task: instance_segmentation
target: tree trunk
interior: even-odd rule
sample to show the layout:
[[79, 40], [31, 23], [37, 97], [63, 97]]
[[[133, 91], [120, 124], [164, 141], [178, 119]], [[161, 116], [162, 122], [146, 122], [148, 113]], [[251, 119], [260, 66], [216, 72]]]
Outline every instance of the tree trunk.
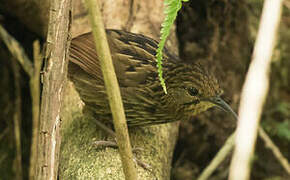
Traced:
[[61, 141], [60, 128], [61, 120], [60, 115], [61, 107], [65, 89], [64, 90], [67, 78], [67, 69], [68, 63], [65, 58], [68, 57], [68, 53], [70, 42], [68, 38], [71, 23], [71, 19], [70, 15], [71, 11], [71, 0], [53, 0], [50, 4], [50, 16], [48, 28], [47, 43], [45, 60], [46, 60], [43, 72], [43, 89], [41, 99], [42, 99], [40, 117], [39, 126], [37, 154], [35, 172], [36, 170], [35, 179], [48, 179], [55, 180], [57, 179], [58, 171], [60, 148]]

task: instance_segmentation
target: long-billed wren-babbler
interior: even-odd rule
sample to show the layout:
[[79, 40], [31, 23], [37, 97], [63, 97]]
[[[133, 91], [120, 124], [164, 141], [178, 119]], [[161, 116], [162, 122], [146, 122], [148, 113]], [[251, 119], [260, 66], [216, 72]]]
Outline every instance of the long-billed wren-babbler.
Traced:
[[[131, 33], [119, 30], [106, 30], [107, 37], [115, 70], [119, 84], [126, 115], [128, 127], [139, 126], [152, 125], [182, 120], [187, 120], [192, 116], [196, 115], [214, 106], [218, 106], [225, 110], [234, 114], [230, 106], [221, 99], [222, 90], [219, 85], [215, 77], [209, 74], [205, 68], [198, 64], [182, 62], [177, 56], [172, 54], [165, 48], [163, 52], [163, 74], [167, 87], [168, 93], [165, 94], [160, 84], [157, 71], [155, 56], [158, 42], [148, 37], [138, 34]], [[104, 120], [112, 121], [111, 113], [97, 54], [92, 33], [88, 33], [77, 37], [72, 40], [70, 49], [69, 76], [84, 103], [88, 109], [92, 110], [99, 119]]]

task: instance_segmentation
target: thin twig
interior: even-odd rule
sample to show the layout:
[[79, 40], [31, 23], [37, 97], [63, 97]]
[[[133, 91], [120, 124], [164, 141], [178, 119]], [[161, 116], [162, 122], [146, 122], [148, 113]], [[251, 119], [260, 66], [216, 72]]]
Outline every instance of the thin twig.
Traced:
[[114, 69], [110, 52], [103, 23], [99, 6], [98, 1], [92, 0], [86, 0], [86, 5], [89, 11], [91, 24], [93, 32], [96, 48], [102, 71], [110, 106], [112, 113], [114, 125], [116, 133], [117, 141], [119, 147], [119, 151], [121, 158], [124, 173], [127, 180], [137, 180], [137, 173], [136, 169], [134, 165], [133, 158], [128, 131], [124, 110], [121, 97], [120, 91]]
[[263, 129], [262, 127], [259, 127], [258, 131], [260, 136], [264, 141], [265, 142], [265, 146], [269, 148], [271, 150], [278, 161], [286, 171], [290, 176], [290, 166], [288, 161], [283, 155], [279, 149], [274, 143], [271, 139]]
[[203, 171], [197, 179], [198, 180], [205, 180], [211, 176], [211, 175], [216, 169], [219, 165], [227, 156], [230, 153], [234, 146], [235, 134], [236, 134], [235, 132], [231, 135], [230, 135], [223, 146], [212, 160], [210, 163]]
[[[218, 166], [225, 158], [230, 152], [234, 145], [234, 134], [236, 133], [233, 133], [227, 140], [220, 150], [219, 151], [215, 156], [210, 163], [203, 171], [198, 178], [198, 180], [204, 180], [208, 179]], [[287, 160], [283, 155], [279, 149], [274, 143], [271, 139], [263, 129], [262, 127], [259, 127], [258, 133], [261, 138], [265, 143], [266, 147], [267, 147], [271, 150], [278, 161], [286, 171], [289, 175], [290, 173], [290, 168], [289, 164]]]
[[[221, 149], [216, 155], [209, 165], [204, 170], [199, 177], [199, 179], [206, 180], [215, 170], [218, 166], [229, 153], [232, 148], [234, 145], [234, 137], [233, 137], [235, 133], [233, 133], [228, 139]], [[287, 172], [289, 175], [290, 167], [289, 169], [289, 164], [287, 160], [282, 154], [279, 149], [274, 143], [271, 139], [263, 129], [262, 127], [259, 127], [258, 131], [259, 135], [264, 142], [265, 142], [266, 147], [267, 147], [271, 150], [278, 161]], [[233, 110], [233, 115], [236, 120], [238, 120], [238, 117], [234, 111]], [[225, 151], [226, 148], [229, 151]]]
[[13, 58], [12, 63], [12, 65], [14, 77], [14, 86], [15, 90], [14, 93], [15, 95], [14, 112], [13, 118], [14, 122], [14, 128], [16, 152], [16, 166], [17, 168], [15, 169], [16, 177], [17, 180], [22, 180], [23, 176], [22, 171], [22, 159], [21, 140], [21, 96], [20, 77], [20, 69], [18, 63]]
[[107, 141], [97, 140], [99, 141], [94, 141], [93, 144], [93, 146], [98, 147], [105, 147], [118, 148], [118, 146], [116, 142], [114, 141]]
[[244, 86], [242, 91], [241, 100], [239, 111], [239, 117], [237, 129], [236, 142], [235, 148], [230, 168], [229, 179], [232, 180], [248, 180], [250, 176], [251, 159], [253, 154], [258, 131], [260, 117], [265, 100], [269, 85], [269, 80], [268, 76], [273, 49], [277, 31], [281, 15], [282, 0], [265, 0], [260, 25], [251, 63], [249, 69]]
[[0, 37], [4, 42], [8, 48], [11, 53], [22, 66], [26, 73], [31, 77], [33, 76], [33, 66], [31, 60], [30, 61], [24, 50], [18, 42], [0, 25]]
[[97, 125], [98, 126], [107, 133], [108, 133], [114, 138], [116, 138], [116, 136], [115, 132], [111, 129], [107, 127], [107, 126], [100, 122], [100, 121], [97, 120], [95, 121]]
[[128, 16], [129, 16], [127, 21], [126, 23], [125, 30], [129, 32], [130, 32], [131, 29], [134, 24], [134, 20], [136, 17], [137, 10], [138, 8], [138, 4], [139, 2], [135, 0], [131, 0], [130, 3], [129, 13]]
[[40, 74], [42, 63], [42, 56], [40, 52], [40, 46], [39, 41], [34, 41], [33, 46], [34, 67], [34, 71], [33, 75], [30, 79], [30, 91], [32, 102], [32, 139], [31, 148], [30, 159], [29, 174], [29, 178], [30, 180], [34, 178], [35, 170], [37, 155], [37, 145], [39, 129], [39, 121], [40, 101]]

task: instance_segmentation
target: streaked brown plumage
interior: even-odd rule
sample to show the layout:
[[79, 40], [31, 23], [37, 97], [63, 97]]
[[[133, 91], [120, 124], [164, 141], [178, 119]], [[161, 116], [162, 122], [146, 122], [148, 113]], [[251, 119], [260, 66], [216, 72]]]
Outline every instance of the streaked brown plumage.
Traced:
[[[213, 106], [216, 105], [228, 110], [223, 104], [224, 102], [219, 97], [222, 91], [219, 86], [216, 79], [212, 76], [201, 66], [197, 64], [187, 64], [179, 60], [177, 56], [172, 55], [166, 48], [164, 51], [163, 70], [168, 92], [168, 94], [164, 94], [158, 79], [155, 57], [155, 53], [157, 46], [157, 41], [139, 34], [130, 33], [118, 30], [107, 30], [107, 37], [109, 44], [116, 73], [120, 87], [122, 98], [124, 105], [128, 126], [139, 126], [159, 124], [181, 120], [186, 120], [190, 117], [204, 111]], [[72, 39], [70, 53], [69, 76], [87, 107], [93, 111], [99, 119], [108, 120], [112, 119], [99, 64], [92, 35], [90, 32]]]

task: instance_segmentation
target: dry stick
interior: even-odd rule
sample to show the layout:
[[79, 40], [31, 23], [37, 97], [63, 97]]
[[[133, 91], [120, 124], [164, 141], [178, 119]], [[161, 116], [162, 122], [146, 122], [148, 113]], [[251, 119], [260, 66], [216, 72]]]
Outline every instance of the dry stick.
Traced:
[[130, 143], [123, 105], [117, 80], [114, 69], [106, 36], [99, 6], [99, 1], [91, 0], [86, 0], [86, 5], [89, 11], [93, 34], [96, 46], [96, 50], [98, 53], [98, 58], [100, 62], [105, 84], [110, 106], [112, 113], [114, 125], [116, 133], [117, 141], [119, 147], [119, 151], [121, 158], [124, 173], [127, 180], [137, 180], [137, 172], [133, 160], [133, 156]]
[[250, 163], [254, 150], [258, 130], [260, 117], [268, 89], [269, 84], [268, 75], [274, 43], [281, 15], [282, 0], [265, 0], [263, 10], [261, 21], [252, 59], [242, 92], [241, 99], [241, 104], [239, 110], [239, 117], [237, 129], [236, 144], [230, 168], [229, 179], [232, 180], [247, 180], [250, 176]]
[[32, 102], [32, 140], [30, 156], [29, 175], [29, 179], [31, 180], [34, 178], [35, 170], [37, 155], [37, 144], [39, 128], [39, 121], [40, 101], [40, 74], [42, 63], [42, 56], [40, 52], [40, 46], [39, 41], [34, 41], [33, 46], [34, 67], [34, 70], [33, 75], [30, 79], [30, 91]]
[[290, 175], [290, 166], [288, 160], [284, 157], [279, 149], [272, 141], [265, 131], [264, 132], [263, 128], [259, 127], [258, 131], [260, 136], [264, 141], [265, 142], [265, 146], [269, 148], [273, 153], [276, 158], [279, 162], [289, 175]]
[[23, 180], [22, 165], [21, 138], [21, 96], [20, 77], [20, 69], [15, 59], [12, 60], [12, 65], [14, 77], [15, 98], [14, 109], [15, 110], [14, 113], [13, 117], [14, 123], [15, 145], [16, 143], [16, 167], [15, 171], [16, 177], [17, 180]]
[[228, 138], [223, 146], [219, 151], [214, 158], [197, 179], [198, 180], [205, 180], [211, 176], [211, 175], [216, 169], [219, 165], [227, 156], [231, 151], [232, 150], [234, 145], [235, 135], [236, 134], [235, 132], [229, 137]]
[[[206, 180], [215, 170], [218, 166], [225, 158], [230, 152], [231, 150], [234, 146], [234, 137], [236, 133], [235, 131], [227, 140], [226, 142], [207, 167], [205, 168], [199, 177], [198, 180]], [[274, 143], [271, 139], [263, 129], [262, 127], [259, 127], [258, 131], [259, 135], [265, 143], [265, 146], [269, 148], [282, 166], [286, 171], [289, 175], [290, 169], [289, 164], [287, 160], [282, 154], [279, 149]], [[235, 120], [236, 119], [239, 117], [237, 115], [233, 115], [235, 116]]]
[[6, 30], [0, 25], [0, 37], [4, 42], [13, 56], [17, 59], [22, 66], [24, 70], [29, 76], [30, 77], [32, 77], [33, 73], [33, 66], [31, 62], [27, 56], [24, 50], [18, 42], [12, 36], [8, 34]]
[[[22, 66], [22, 67], [27, 74], [29, 75], [30, 81], [30, 86], [34, 75], [39, 77], [39, 71], [36, 75], [36, 73], [32, 65], [31, 60], [29, 60], [23, 48], [18, 41], [16, 41], [0, 24], [0, 37], [1, 37], [8, 48], [12, 55]], [[38, 96], [35, 91], [31, 91], [32, 102], [33, 102], [33, 97], [36, 96], [38, 97], [38, 102], [39, 100], [39, 94], [38, 92]], [[16, 68], [14, 64], [16, 62], [13, 62], [13, 67]], [[34, 109], [32, 115], [34, 118]], [[15, 135], [17, 139], [17, 134], [15, 134]], [[38, 107], [35, 107], [39, 109], [39, 104]], [[17, 123], [17, 120], [16, 122], [14, 118], [15, 123]], [[34, 132], [32, 137], [34, 137]], [[15, 105], [16, 109], [18, 108]], [[37, 117], [39, 116], [37, 113]], [[13, 70], [16, 71], [16, 69]], [[17, 86], [16, 83], [15, 86]], [[15, 76], [17, 75], [16, 73]], [[39, 82], [38, 85], [39, 87]], [[34, 121], [33, 124], [34, 126]], [[30, 89], [31, 90], [31, 86]]]
[[29, 75], [30, 79], [30, 92], [32, 100], [32, 125], [33, 123], [32, 132], [32, 141], [30, 158], [29, 175], [29, 179], [33, 179], [36, 160], [36, 151], [38, 131], [39, 121], [39, 116], [40, 86], [40, 82], [39, 80], [41, 67], [42, 65], [42, 58], [40, 54], [40, 46], [38, 41], [35, 41], [33, 45], [34, 49], [34, 66], [33, 68], [32, 64], [21, 45], [8, 33], [0, 26], [0, 33], [1, 37], [4, 41], [11, 53], [22, 66], [26, 73]]
[[47, 39], [46, 59], [45, 64], [43, 78], [43, 86], [40, 117], [40, 125], [38, 141], [36, 165], [36, 172], [35, 179], [48, 180], [56, 180], [58, 172], [60, 143], [61, 142], [60, 131], [60, 126], [61, 122], [60, 115], [62, 99], [67, 76], [67, 60], [69, 43], [68, 39], [68, 35], [70, 27], [71, 16], [71, 0], [52, 0], [50, 6], [50, 14]]
[[[210, 177], [213, 172], [215, 171], [218, 166], [225, 158], [231, 151], [231, 150], [234, 146], [234, 137], [236, 133], [235, 132], [229, 137], [228, 138], [223, 146], [212, 160], [209, 165], [205, 168], [198, 178], [198, 180], [205, 180]], [[261, 138], [265, 143], [265, 146], [269, 148], [273, 153], [276, 158], [289, 175], [290, 173], [290, 168], [289, 164], [287, 160], [283, 155], [279, 149], [274, 143], [271, 139], [263, 129], [262, 127], [259, 127], [258, 133]]]
[[132, 27], [133, 27], [134, 23], [134, 19], [136, 18], [137, 8], [138, 10], [138, 3], [140, 2], [133, 0], [132, 0], [129, 2], [130, 4], [129, 8], [130, 7], [128, 16], [129, 16], [126, 23], [125, 28], [126, 31], [130, 32]]

